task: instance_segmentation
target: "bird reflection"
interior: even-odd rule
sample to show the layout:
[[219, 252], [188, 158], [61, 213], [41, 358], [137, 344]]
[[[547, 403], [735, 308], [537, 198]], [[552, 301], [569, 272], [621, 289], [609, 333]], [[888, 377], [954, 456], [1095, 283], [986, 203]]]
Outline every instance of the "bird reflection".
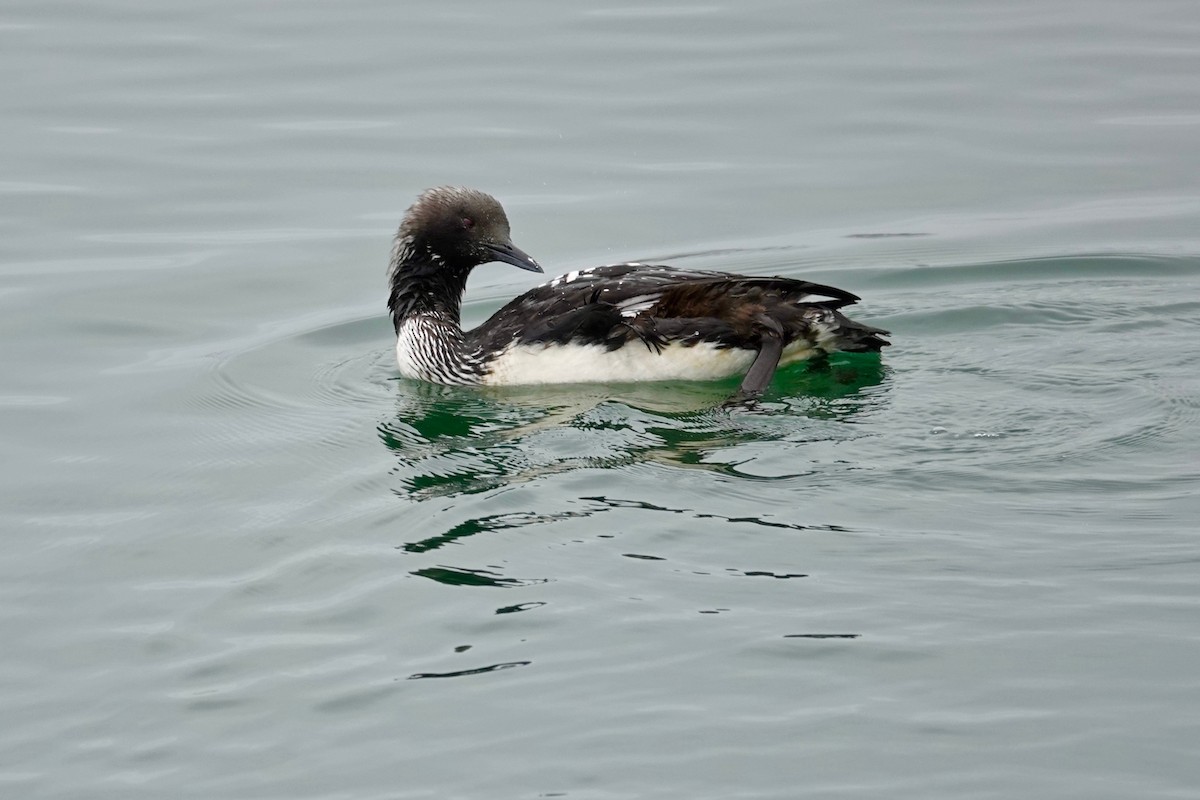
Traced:
[[[655, 462], [759, 479], [740, 470], [743, 458], [731, 452], [736, 445], [762, 441], [808, 441], [849, 436], [841, 424], [830, 428], [827, 423], [849, 423], [877, 409], [886, 399], [890, 371], [874, 355], [843, 355], [823, 363], [783, 369], [769, 392], [754, 409], [729, 409], [719, 407], [737, 380], [707, 383], [648, 383], [617, 386], [591, 385], [487, 389], [399, 381], [395, 414], [378, 425], [380, 440], [396, 455], [397, 495], [412, 499], [475, 493], [578, 469], [615, 468], [635, 463]], [[450, 531], [440, 536], [454, 538], [471, 533]]]

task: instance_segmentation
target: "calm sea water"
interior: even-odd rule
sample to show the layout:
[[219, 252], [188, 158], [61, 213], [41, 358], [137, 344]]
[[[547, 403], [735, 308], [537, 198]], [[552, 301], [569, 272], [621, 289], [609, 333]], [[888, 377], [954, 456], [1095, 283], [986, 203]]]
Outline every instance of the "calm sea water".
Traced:
[[[1200, 7], [1193, 2], [746, 3], [697, 5], [212, 2], [189, 4], [39, 0], [0, 8], [0, 324], [3, 328], [0, 614], [0, 796], [18, 798], [1132, 798], [1200, 798], [1200, 233]], [[517, 243], [555, 271], [634, 258], [833, 282], [865, 297], [854, 316], [895, 332], [885, 356], [836, 358], [827, 370], [787, 369], [755, 413], [712, 410], [733, 385], [681, 384], [476, 391], [399, 381], [383, 306], [390, 233], [417, 191], [443, 182], [479, 186], [506, 203]], [[534, 279], [495, 264], [474, 276], [465, 313], [476, 323]]]

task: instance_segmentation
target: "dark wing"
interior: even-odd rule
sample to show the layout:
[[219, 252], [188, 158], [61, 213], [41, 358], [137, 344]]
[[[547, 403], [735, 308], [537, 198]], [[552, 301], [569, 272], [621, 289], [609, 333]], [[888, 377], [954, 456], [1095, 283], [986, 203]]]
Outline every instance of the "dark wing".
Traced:
[[755, 277], [722, 272], [681, 270], [669, 266], [628, 263], [566, 273], [519, 296], [499, 310], [493, 317], [468, 334], [485, 352], [500, 348], [513, 341], [559, 343], [574, 341], [601, 344], [613, 350], [635, 337], [655, 349], [671, 338], [693, 343], [704, 340], [738, 347], [758, 339], [752, 322], [765, 305], [806, 303], [834, 309], [853, 303], [860, 298], [844, 290], [799, 280], [775, 277]]

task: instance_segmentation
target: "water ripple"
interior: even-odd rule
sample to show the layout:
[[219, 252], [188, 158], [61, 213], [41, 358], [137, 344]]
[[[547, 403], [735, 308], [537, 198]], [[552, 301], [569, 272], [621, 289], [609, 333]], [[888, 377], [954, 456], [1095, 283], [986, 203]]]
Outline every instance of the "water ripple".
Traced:
[[478, 675], [508, 669], [531, 665], [532, 661], [515, 661], [513, 662], [502, 662], [481, 667], [441, 673], [415, 673], [409, 676], [409, 680], [435, 678], [448, 678]]

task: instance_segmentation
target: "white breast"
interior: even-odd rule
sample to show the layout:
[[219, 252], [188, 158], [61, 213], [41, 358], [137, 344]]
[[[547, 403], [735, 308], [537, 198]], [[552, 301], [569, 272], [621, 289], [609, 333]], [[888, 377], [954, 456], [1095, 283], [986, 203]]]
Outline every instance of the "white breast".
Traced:
[[[690, 347], [679, 344], [667, 345], [660, 353], [636, 341], [611, 351], [600, 345], [519, 345], [510, 345], [490, 363], [482, 382], [489, 385], [662, 381], [669, 380], [715, 380], [744, 373], [754, 361], [756, 351], [736, 348], [720, 348], [704, 342]], [[812, 351], [805, 342], [795, 342], [787, 349], [781, 362], [785, 364], [812, 356]]]

